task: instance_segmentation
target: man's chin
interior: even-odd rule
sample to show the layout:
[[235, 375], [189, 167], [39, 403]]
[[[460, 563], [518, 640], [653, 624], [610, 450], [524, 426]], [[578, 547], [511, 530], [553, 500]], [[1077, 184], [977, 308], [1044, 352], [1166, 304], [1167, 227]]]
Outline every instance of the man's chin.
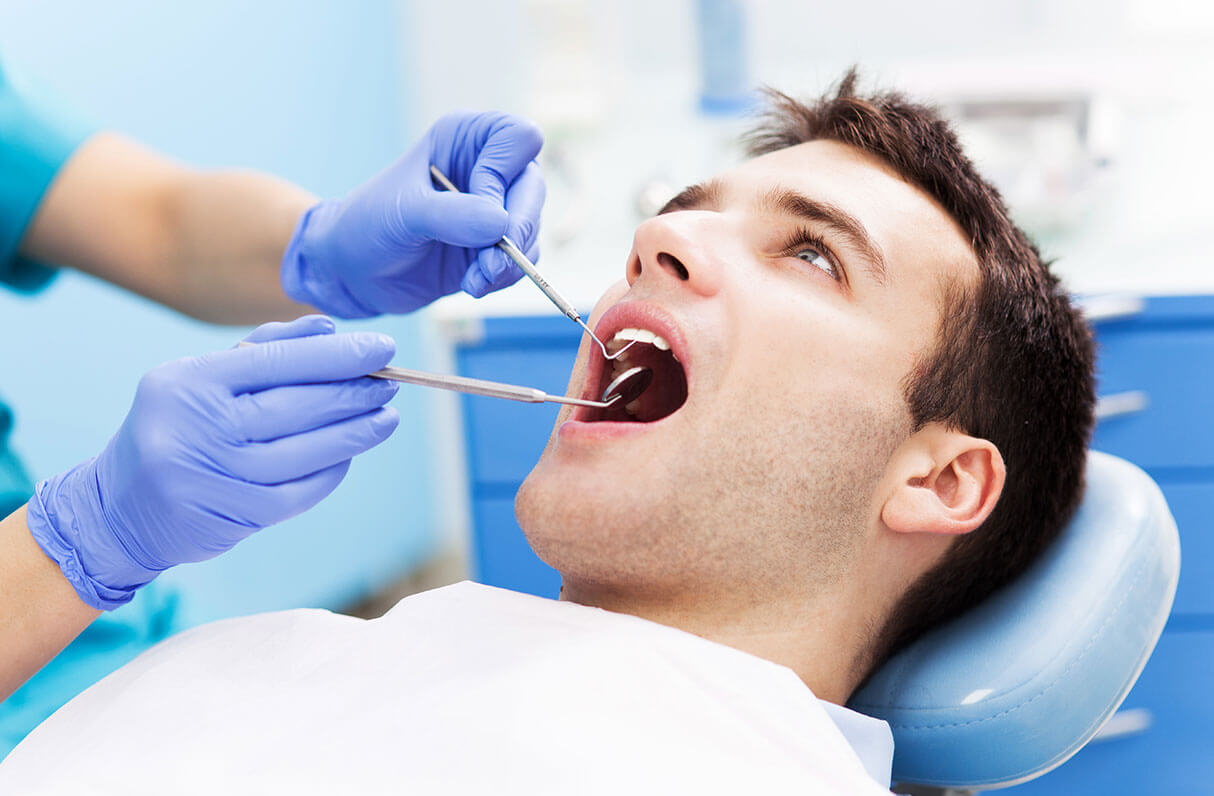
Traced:
[[[549, 462], [551, 451], [546, 451], [541, 459], [528, 475], [516, 493], [514, 505], [515, 516], [529, 543], [539, 556], [544, 557], [536, 544], [543, 548], [545, 540], [569, 525], [577, 513], [572, 504], [578, 503], [577, 495], [581, 490], [564, 478], [562, 473]], [[569, 499], [562, 500], [562, 495], [566, 495]]]
[[[585, 423], [572, 421], [559, 428], [519, 489], [515, 501], [516, 515], [526, 531], [526, 522], [547, 525], [554, 514], [577, 517], [585, 524], [597, 510], [609, 509], [644, 501], [649, 494], [662, 489], [664, 480], [653, 474], [662, 470], [657, 464], [658, 447], [646, 443], [642, 434], [625, 435], [610, 427], [623, 426], [625, 432], [642, 424], [614, 423]], [[601, 428], [610, 436], [610, 440], [586, 439]], [[561, 432], [574, 425], [575, 439]]]
[[589, 564], [596, 567], [619, 559], [621, 552], [617, 547], [636, 549], [639, 541], [636, 535], [650, 532], [648, 519], [652, 511], [645, 496], [630, 492], [627, 476], [615, 478], [591, 471], [596, 468], [565, 466], [547, 452], [518, 490], [515, 501], [516, 518], [534, 552], [546, 563], [563, 572], [570, 566], [578, 569]]

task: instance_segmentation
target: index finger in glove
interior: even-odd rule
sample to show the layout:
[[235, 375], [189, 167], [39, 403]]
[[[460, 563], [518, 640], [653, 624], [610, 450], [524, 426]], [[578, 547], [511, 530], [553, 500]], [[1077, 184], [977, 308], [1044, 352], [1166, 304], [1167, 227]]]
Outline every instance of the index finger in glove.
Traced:
[[263, 484], [244, 481], [234, 483], [227, 492], [240, 499], [238, 515], [243, 522], [254, 527], [267, 527], [295, 516], [313, 507], [333, 491], [345, 477], [350, 465], [350, 460], [345, 460], [329, 467], [293, 480], [274, 484]]
[[537, 156], [543, 144], [542, 134], [534, 124], [520, 117], [506, 116], [494, 123], [487, 139], [481, 147], [469, 176], [468, 193], [487, 197], [500, 206], [505, 204], [505, 197], [512, 183]]
[[[507, 234], [534, 264], [541, 213], [546, 195], [546, 187], [538, 165], [534, 162], [529, 164], [520, 176], [511, 186], [506, 196], [506, 209], [509, 219]], [[481, 250], [467, 272], [461, 286], [468, 293], [478, 298], [490, 291], [512, 284], [522, 276], [522, 272], [505, 253], [495, 247], [488, 247]]]
[[413, 215], [412, 225], [423, 237], [443, 243], [463, 247], [480, 247], [491, 246], [499, 240], [508, 228], [509, 216], [506, 210], [483, 197], [465, 194], [431, 191], [410, 208]]
[[227, 472], [245, 481], [263, 484], [283, 483], [332, 466], [369, 450], [388, 438], [399, 424], [399, 414], [392, 407], [381, 407], [370, 412], [297, 434], [290, 435], [269, 441], [219, 447], [211, 452], [212, 458]]
[[[503, 270], [495, 279], [490, 280], [485, 277], [479, 254], [478, 259], [467, 271], [460, 287], [474, 298], [481, 298], [488, 294], [505, 288], [514, 284], [522, 278], [523, 274], [521, 270], [517, 268]], [[524, 253], [528, 260], [534, 263], [538, 261], [539, 251], [539, 243], [534, 243], [531, 248]]]
[[319, 314], [309, 314], [288, 322], [271, 322], [260, 325], [244, 338], [245, 342], [261, 343], [273, 340], [285, 339], [335, 333], [335, 323], [327, 316]]
[[361, 378], [321, 384], [291, 385], [240, 395], [235, 398], [239, 421], [238, 432], [247, 441], [266, 441], [311, 430], [371, 411], [383, 405], [395, 395], [399, 386], [396, 382], [378, 379]]
[[395, 354], [395, 342], [386, 335], [368, 331], [277, 340], [215, 353], [203, 358], [203, 365], [209, 368], [215, 379], [236, 394], [292, 384], [307, 384], [347, 380], [368, 374], [384, 367]]
[[546, 198], [546, 186], [539, 165], [532, 161], [508, 190], [505, 208], [510, 218], [507, 233], [518, 247], [525, 251], [531, 248], [538, 236], [541, 212]]

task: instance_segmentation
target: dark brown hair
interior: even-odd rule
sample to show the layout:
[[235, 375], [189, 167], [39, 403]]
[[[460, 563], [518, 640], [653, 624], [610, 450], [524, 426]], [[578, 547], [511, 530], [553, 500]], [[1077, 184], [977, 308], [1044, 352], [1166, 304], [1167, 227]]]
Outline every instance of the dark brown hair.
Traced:
[[856, 93], [857, 75], [853, 67], [831, 93], [811, 103], [801, 103], [779, 92], [768, 91], [771, 107], [747, 142], [755, 156], [813, 140], [832, 139], [876, 156], [939, 203], [963, 229], [978, 260], [980, 273], [975, 285], [959, 278], [943, 285], [942, 321], [934, 345], [909, 373], [902, 387], [916, 430], [935, 421], [996, 444], [1004, 459], [1007, 473], [1004, 489], [990, 517], [976, 530], [957, 539], [940, 562], [912, 585], [873, 640], [870, 670], [933, 627], [962, 613], [1023, 572], [1061, 531], [1079, 503], [1094, 404], [1093, 347], [1088, 326], [1025, 234], [1013, 223], [997, 190], [980, 176], [940, 113], [893, 92], [861, 96]]

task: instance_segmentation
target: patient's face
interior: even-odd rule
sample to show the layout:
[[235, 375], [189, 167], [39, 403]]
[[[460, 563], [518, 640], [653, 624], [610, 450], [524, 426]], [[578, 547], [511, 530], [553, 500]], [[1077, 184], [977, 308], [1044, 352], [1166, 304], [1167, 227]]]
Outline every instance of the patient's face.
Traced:
[[[903, 395], [903, 379], [934, 340], [945, 276], [976, 276], [976, 262], [959, 228], [937, 204], [872, 157], [839, 143], [819, 140], [756, 158], [675, 199], [666, 211], [638, 226], [622, 281], [604, 294], [590, 321], [604, 341], [627, 328], [654, 331], [672, 348], [638, 343], [628, 354], [629, 363], [654, 368], [654, 384], [631, 410], [563, 409], [545, 452], [518, 494], [515, 511], [535, 551], [573, 583], [656, 594], [740, 588], [759, 597], [772, 590], [815, 589], [841, 572], [878, 527], [880, 503], [875, 493], [890, 455], [912, 430]], [[583, 342], [568, 394], [597, 397], [613, 373], [598, 349]]]

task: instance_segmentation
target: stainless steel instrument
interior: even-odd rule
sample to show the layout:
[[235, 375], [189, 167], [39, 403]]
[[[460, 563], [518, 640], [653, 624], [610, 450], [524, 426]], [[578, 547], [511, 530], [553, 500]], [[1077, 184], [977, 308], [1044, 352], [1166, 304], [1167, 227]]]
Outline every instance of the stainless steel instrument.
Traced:
[[[534, 265], [510, 238], [504, 237], [495, 245], [505, 253], [563, 314], [582, 327], [598, 345], [606, 359], [613, 360], [620, 356], [624, 351], [637, 342], [633, 340], [613, 354], [608, 353], [607, 348], [584, 321], [574, 307], [557, 292], [540, 274]], [[458, 189], [439, 168], [431, 164], [430, 171], [435, 181], [448, 191], [459, 193]]]

